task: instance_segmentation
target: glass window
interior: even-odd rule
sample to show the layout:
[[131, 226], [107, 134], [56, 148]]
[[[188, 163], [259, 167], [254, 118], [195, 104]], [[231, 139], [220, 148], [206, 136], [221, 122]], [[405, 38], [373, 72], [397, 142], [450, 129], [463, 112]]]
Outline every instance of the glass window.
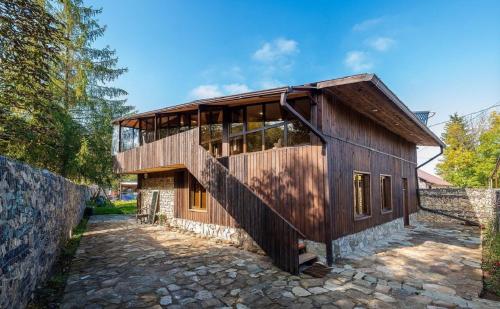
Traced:
[[261, 151], [262, 149], [262, 131], [258, 131], [256, 132], [247, 134], [246, 137], [246, 152], [250, 152]]
[[164, 138], [168, 136], [168, 115], [160, 115], [158, 119], [158, 129], [159, 139]]
[[357, 219], [370, 216], [371, 215], [370, 194], [370, 175], [366, 173], [355, 172], [353, 178], [354, 200], [354, 217]]
[[247, 106], [247, 130], [249, 131], [261, 128], [263, 127], [263, 112], [262, 105], [261, 104], [257, 105]]
[[189, 114], [180, 114], [179, 117], [179, 132], [183, 132], [189, 130]]
[[241, 136], [238, 136], [230, 138], [230, 155], [234, 155], [238, 154], [243, 153], [243, 135], [239, 135]]
[[189, 208], [190, 210], [201, 211], [206, 211], [206, 191], [200, 183], [191, 175], [189, 175]]
[[149, 143], [154, 141], [155, 139], [154, 122], [154, 118], [145, 118], [140, 120], [141, 138], [141, 144]]
[[221, 111], [212, 111], [211, 114], [211, 138], [214, 139], [222, 139], [223, 125], [223, 112]]
[[270, 103], [264, 105], [265, 109], [265, 126], [269, 126], [277, 124], [283, 121], [282, 109], [279, 103]]
[[190, 115], [190, 129], [192, 129], [198, 126], [198, 115], [197, 113], [193, 113], [191, 114]]
[[301, 145], [310, 144], [310, 132], [308, 128], [304, 124], [298, 120], [295, 119], [288, 122], [287, 127], [287, 146], [296, 146]]
[[203, 144], [208, 141], [209, 141], [211, 136], [210, 133], [210, 126], [209, 128], [210, 121], [209, 116], [210, 118], [210, 113], [205, 111], [203, 113], [202, 111], [200, 115], [201, 121], [201, 129], [200, 136], [202, 145]]
[[230, 134], [232, 135], [236, 134], [241, 133], [243, 132], [244, 112], [244, 108], [238, 108], [240, 109], [235, 109], [231, 111], [231, 115]]
[[168, 133], [169, 137], [171, 135], [177, 134], [179, 131], [179, 115], [175, 114], [169, 116], [168, 125], [169, 128]]
[[311, 108], [310, 99], [308, 98], [303, 98], [301, 99], [297, 99], [290, 102], [290, 105], [300, 114], [307, 120], [310, 121], [311, 119]]
[[380, 187], [381, 205], [381, 209], [383, 212], [387, 212], [392, 211], [392, 192], [391, 181], [391, 177], [387, 175], [381, 175], [380, 178]]
[[222, 140], [216, 140], [211, 142], [211, 153], [216, 157], [221, 157], [222, 155]]
[[279, 127], [275, 127], [268, 129], [264, 130], [265, 149], [271, 149], [280, 148], [284, 146], [284, 126], [277, 126]]

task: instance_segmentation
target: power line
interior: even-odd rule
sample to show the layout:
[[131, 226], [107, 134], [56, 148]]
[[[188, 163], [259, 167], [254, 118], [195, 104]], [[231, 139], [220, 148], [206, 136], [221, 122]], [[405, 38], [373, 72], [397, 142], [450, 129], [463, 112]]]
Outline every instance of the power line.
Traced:
[[[482, 113], [488, 110], [496, 107], [500, 107], [500, 102], [498, 103], [497, 103], [484, 109], [474, 112], [461, 116], [459, 117], [467, 117], [475, 114]], [[441, 122], [430, 125], [427, 127], [431, 127], [450, 122], [450, 120], [446, 120], [446, 121]], [[475, 118], [475, 117], [471, 119], [471, 120]]]

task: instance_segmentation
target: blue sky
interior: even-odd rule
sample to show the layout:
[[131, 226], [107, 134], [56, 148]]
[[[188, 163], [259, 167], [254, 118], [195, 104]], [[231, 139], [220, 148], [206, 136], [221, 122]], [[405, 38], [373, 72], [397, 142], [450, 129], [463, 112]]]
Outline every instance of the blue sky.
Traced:
[[[201, 97], [214, 96], [285, 85], [292, 85], [366, 72], [376, 73], [412, 110], [431, 110], [437, 113], [429, 123], [446, 120], [451, 113], [467, 114], [500, 101], [500, 1], [261, 1], [86, 1], [96, 7], [103, 7], [103, 13], [98, 19], [108, 27], [105, 36], [98, 41], [97, 45], [109, 45], [117, 50], [121, 65], [128, 67], [129, 71], [115, 83], [129, 92], [128, 99], [140, 112], [185, 102]], [[433, 150], [424, 149], [418, 153], [420, 161], [432, 155]], [[442, 126], [433, 127], [437, 134], [441, 134]]]

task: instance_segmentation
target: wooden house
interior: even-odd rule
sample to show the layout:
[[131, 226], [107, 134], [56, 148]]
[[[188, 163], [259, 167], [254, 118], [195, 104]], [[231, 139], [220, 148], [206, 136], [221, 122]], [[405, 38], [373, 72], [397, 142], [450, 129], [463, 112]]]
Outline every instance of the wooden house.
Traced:
[[282, 269], [296, 274], [300, 264], [314, 255], [330, 264], [335, 257], [352, 253], [358, 245], [398, 231], [409, 224], [411, 215], [417, 211], [416, 145], [444, 147], [443, 143], [373, 74], [362, 74], [297, 86], [277, 88], [215, 98], [204, 99], [117, 119], [114, 143], [114, 169], [116, 173], [137, 174], [143, 204], [148, 202], [150, 190], [160, 190], [160, 207], [171, 224], [215, 237], [236, 240], [252, 240]]

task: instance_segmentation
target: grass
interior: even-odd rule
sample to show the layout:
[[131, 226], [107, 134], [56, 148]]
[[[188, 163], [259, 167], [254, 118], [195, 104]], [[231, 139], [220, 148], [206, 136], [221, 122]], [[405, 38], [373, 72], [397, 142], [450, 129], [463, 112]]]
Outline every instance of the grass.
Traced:
[[119, 214], [135, 214], [136, 212], [136, 200], [133, 200], [129, 201], [116, 201], [108, 204], [104, 206], [94, 206], [93, 209], [93, 214], [96, 215]]
[[72, 230], [72, 236], [64, 245], [61, 249], [60, 254], [51, 271], [51, 275], [44, 285], [44, 286], [36, 290], [34, 296], [33, 300], [29, 303], [28, 308], [34, 309], [41, 308], [54, 308], [58, 307], [63, 295], [66, 283], [69, 273], [70, 266], [84, 232], [85, 232], [87, 223], [89, 218], [88, 216], [84, 216], [78, 225]]
[[486, 294], [495, 295], [500, 298], [500, 232], [494, 232], [491, 226], [486, 229], [486, 231], [484, 234], [483, 243], [483, 263], [482, 265], [484, 277], [484, 287]]

